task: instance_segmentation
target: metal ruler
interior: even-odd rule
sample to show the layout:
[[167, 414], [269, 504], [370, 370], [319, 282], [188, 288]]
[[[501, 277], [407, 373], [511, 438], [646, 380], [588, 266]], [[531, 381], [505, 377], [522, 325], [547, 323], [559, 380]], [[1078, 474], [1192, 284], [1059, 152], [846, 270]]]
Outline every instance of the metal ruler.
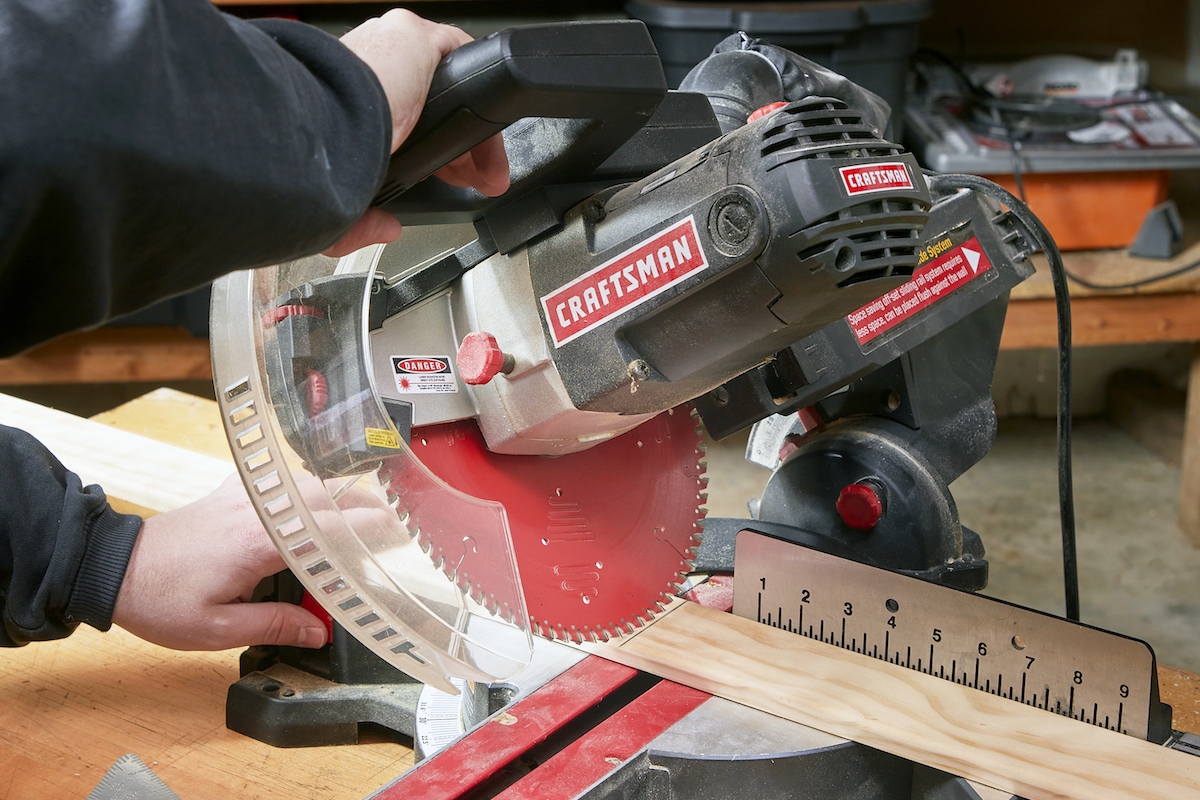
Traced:
[[751, 531], [741, 531], [736, 540], [733, 611], [736, 615], [1024, 704], [1140, 738], [1163, 742], [1170, 736], [1169, 708], [1159, 702], [1154, 653], [1145, 642], [993, 599], [865, 565]]

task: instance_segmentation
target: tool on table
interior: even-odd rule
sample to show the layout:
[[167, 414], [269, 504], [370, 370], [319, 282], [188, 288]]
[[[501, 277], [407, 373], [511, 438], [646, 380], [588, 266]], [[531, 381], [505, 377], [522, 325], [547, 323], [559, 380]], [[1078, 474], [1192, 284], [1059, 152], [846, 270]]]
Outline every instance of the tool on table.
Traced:
[[[988, 176], [1025, 199], [1053, 233], [1060, 248], [1067, 250], [1128, 247], [1139, 238], [1140, 228], [1173, 230], [1167, 203], [1171, 171], [1200, 168], [1200, 122], [1182, 101], [1149, 89], [1147, 64], [1132, 50], [1119, 50], [1110, 63], [1068, 55], [1046, 55], [1011, 64], [958, 64], [932, 50], [914, 66], [913, 90], [904, 109], [906, 141], [923, 165], [940, 172], [960, 172]], [[1173, 245], [1153, 257], [1169, 257], [1179, 250], [1183, 236], [1177, 232], [1168, 237]], [[1150, 250], [1140, 245], [1135, 254]]]
[[[488, 720], [463, 745], [522, 702], [565, 695], [567, 728], [587, 707], [635, 702], [656, 721], [644, 729], [648, 743], [705, 700], [647, 677], [595, 678], [594, 667], [545, 667], [547, 640], [605, 641], [647, 623], [693, 570], [734, 572], [735, 546], [746, 529], [845, 561], [967, 591], [987, 584], [981, 539], [959, 522], [948, 484], [987, 453], [996, 431], [990, 388], [1009, 290], [1032, 272], [1029, 255], [1054, 244], [1018, 201], [966, 176], [929, 175], [899, 146], [881, 138], [887, 108], [866, 91], [798, 56], [742, 36], [729, 38], [672, 93], [641, 22], [619, 21], [513, 28], [461, 48], [439, 66], [422, 120], [396, 156], [378, 203], [406, 223], [405, 237], [337, 260], [319, 256], [224, 279], [214, 287], [214, 375], [228, 435], [251, 499], [290, 567], [277, 593], [320, 608], [331, 617], [334, 645], [323, 653], [251, 652], [241, 694], [230, 693], [230, 715], [270, 718], [278, 731], [305, 727], [291, 715], [304, 698], [357, 692], [355, 703], [368, 706], [406, 675], [451, 695], [462, 691]], [[774, 472], [750, 520], [705, 518], [700, 426], [719, 439], [754, 424], [751, 458]], [[440, 165], [502, 130], [514, 177], [509, 193], [494, 199], [427, 179]], [[908, 608], [922, 589], [892, 599]], [[1153, 713], [1152, 690], [1137, 693]], [[411, 692], [390, 704], [412, 708]]]
[[88, 796], [87, 800], [179, 800], [178, 796], [169, 789], [166, 785], [136, 754], [130, 753], [118, 759]]

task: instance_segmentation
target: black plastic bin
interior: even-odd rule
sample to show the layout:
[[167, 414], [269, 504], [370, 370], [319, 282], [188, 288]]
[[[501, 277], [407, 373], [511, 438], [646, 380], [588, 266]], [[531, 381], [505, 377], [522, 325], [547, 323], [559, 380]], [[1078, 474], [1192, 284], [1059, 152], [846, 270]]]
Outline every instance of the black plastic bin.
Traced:
[[898, 140], [905, 96], [908, 61], [917, 48], [919, 23], [934, 12], [934, 0], [813, 0], [809, 2], [763, 2], [731, 3], [673, 0], [631, 0], [624, 5], [627, 15], [645, 22], [662, 59], [669, 84], [675, 88], [692, 67], [710, 54], [712, 48], [726, 36], [741, 31], [787, 48], [837, 72], [884, 98], [893, 107], [893, 138]]

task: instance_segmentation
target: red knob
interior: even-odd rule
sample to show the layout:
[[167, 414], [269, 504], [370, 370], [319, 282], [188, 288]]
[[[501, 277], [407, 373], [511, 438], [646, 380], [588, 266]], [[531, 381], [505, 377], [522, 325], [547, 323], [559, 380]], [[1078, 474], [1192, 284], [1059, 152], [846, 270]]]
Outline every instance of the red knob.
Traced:
[[856, 483], [845, 487], [840, 493], [836, 503], [836, 510], [846, 525], [854, 529], [865, 530], [871, 529], [877, 524], [883, 513], [883, 505], [875, 488], [865, 483]]
[[469, 385], [482, 385], [488, 383], [496, 374], [512, 371], [512, 357], [503, 353], [493, 335], [485, 332], [472, 332], [465, 337], [457, 353], [457, 365], [461, 379]]
[[766, 105], [754, 111], [747, 119], [747, 124], [752, 123], [765, 116], [787, 105], [787, 101], [781, 101]]

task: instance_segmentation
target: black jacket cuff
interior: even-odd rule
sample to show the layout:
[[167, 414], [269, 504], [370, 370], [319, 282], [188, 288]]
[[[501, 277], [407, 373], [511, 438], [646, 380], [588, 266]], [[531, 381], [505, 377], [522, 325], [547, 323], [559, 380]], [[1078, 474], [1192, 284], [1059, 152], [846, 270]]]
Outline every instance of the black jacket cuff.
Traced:
[[113, 608], [143, 521], [135, 515], [119, 514], [106, 504], [91, 522], [84, 554], [65, 613], [69, 621], [86, 624], [105, 632], [111, 627]]

